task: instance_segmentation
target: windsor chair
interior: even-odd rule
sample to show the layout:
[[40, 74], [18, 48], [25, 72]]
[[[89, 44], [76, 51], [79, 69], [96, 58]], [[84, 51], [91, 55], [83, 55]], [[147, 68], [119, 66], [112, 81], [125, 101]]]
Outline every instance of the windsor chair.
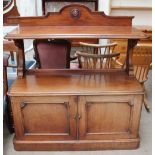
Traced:
[[[134, 74], [137, 80], [144, 86], [144, 84], [147, 80], [148, 79], [148, 75], [149, 71], [152, 66], [152, 50], [149, 50], [148, 47], [144, 46], [136, 46], [136, 47], [133, 52], [133, 60]], [[149, 111], [150, 111], [150, 108], [149, 103], [147, 99], [146, 91], [145, 90], [144, 99], [144, 105], [146, 110]]]
[[105, 54], [91, 54], [82, 52], [78, 52], [76, 53], [78, 57], [79, 63], [80, 68], [87, 69], [108, 69], [112, 68], [113, 64], [112, 66], [112, 62], [113, 60], [117, 60], [117, 58], [118, 58], [120, 54], [119, 53]]

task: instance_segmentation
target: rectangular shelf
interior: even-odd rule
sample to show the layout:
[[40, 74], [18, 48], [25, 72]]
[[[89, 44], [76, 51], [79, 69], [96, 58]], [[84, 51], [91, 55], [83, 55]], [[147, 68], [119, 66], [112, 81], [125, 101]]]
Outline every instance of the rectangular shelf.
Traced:
[[[42, 72], [43, 75], [32, 72], [34, 73], [27, 75], [22, 79], [17, 79], [14, 83], [10, 90], [9, 95], [12, 96], [31, 96], [58, 95], [93, 95], [114, 94], [120, 93], [125, 94], [131, 94], [129, 93], [141, 94], [143, 93], [143, 89], [142, 87], [135, 78], [136, 77], [129, 77], [124, 71], [102, 72], [93, 72], [87, 73], [84, 71], [77, 70], [77, 74], [75, 70], [67, 70], [62, 74], [56, 73], [55, 75], [45, 74]], [[62, 72], [59, 69], [60, 73]]]

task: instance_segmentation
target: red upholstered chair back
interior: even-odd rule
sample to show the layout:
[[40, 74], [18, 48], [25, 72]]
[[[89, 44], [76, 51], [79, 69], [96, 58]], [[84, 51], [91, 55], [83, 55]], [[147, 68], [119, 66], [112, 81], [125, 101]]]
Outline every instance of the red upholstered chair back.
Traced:
[[71, 45], [69, 41], [65, 40], [49, 40], [45, 39], [47, 40], [34, 40], [33, 44], [34, 46], [35, 56], [38, 64], [38, 68], [47, 69], [57, 69], [70, 68], [70, 53]]
[[7, 67], [8, 65], [8, 60], [10, 56], [10, 54], [3, 53], [3, 67]]

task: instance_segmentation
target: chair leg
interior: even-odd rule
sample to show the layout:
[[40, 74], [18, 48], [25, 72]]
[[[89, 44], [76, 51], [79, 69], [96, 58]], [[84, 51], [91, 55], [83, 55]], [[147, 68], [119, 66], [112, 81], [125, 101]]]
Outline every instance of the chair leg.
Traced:
[[16, 60], [14, 58], [14, 53], [12, 52], [10, 52], [11, 57], [11, 61], [12, 61]]
[[11, 107], [9, 98], [8, 97], [7, 95], [6, 99], [7, 105], [5, 115], [5, 119], [7, 127], [10, 133], [10, 134], [14, 133], [13, 123], [13, 119]]
[[6, 111], [5, 118], [6, 124], [9, 132], [10, 134], [14, 133], [14, 127], [13, 129], [12, 125], [10, 121], [10, 117]]

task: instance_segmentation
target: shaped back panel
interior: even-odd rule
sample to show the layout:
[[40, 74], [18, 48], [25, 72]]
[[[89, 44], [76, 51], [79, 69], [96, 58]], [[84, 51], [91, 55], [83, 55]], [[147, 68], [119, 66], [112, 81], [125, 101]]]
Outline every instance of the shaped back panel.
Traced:
[[103, 13], [105, 12], [93, 12], [87, 7], [83, 5], [75, 4], [71, 5], [68, 5], [64, 7], [59, 11], [61, 12], [55, 12], [49, 13], [45, 16], [35, 17], [14, 17], [9, 19], [9, 22], [18, 22], [20, 26], [132, 26], [132, 22], [133, 16], [108, 16]]

